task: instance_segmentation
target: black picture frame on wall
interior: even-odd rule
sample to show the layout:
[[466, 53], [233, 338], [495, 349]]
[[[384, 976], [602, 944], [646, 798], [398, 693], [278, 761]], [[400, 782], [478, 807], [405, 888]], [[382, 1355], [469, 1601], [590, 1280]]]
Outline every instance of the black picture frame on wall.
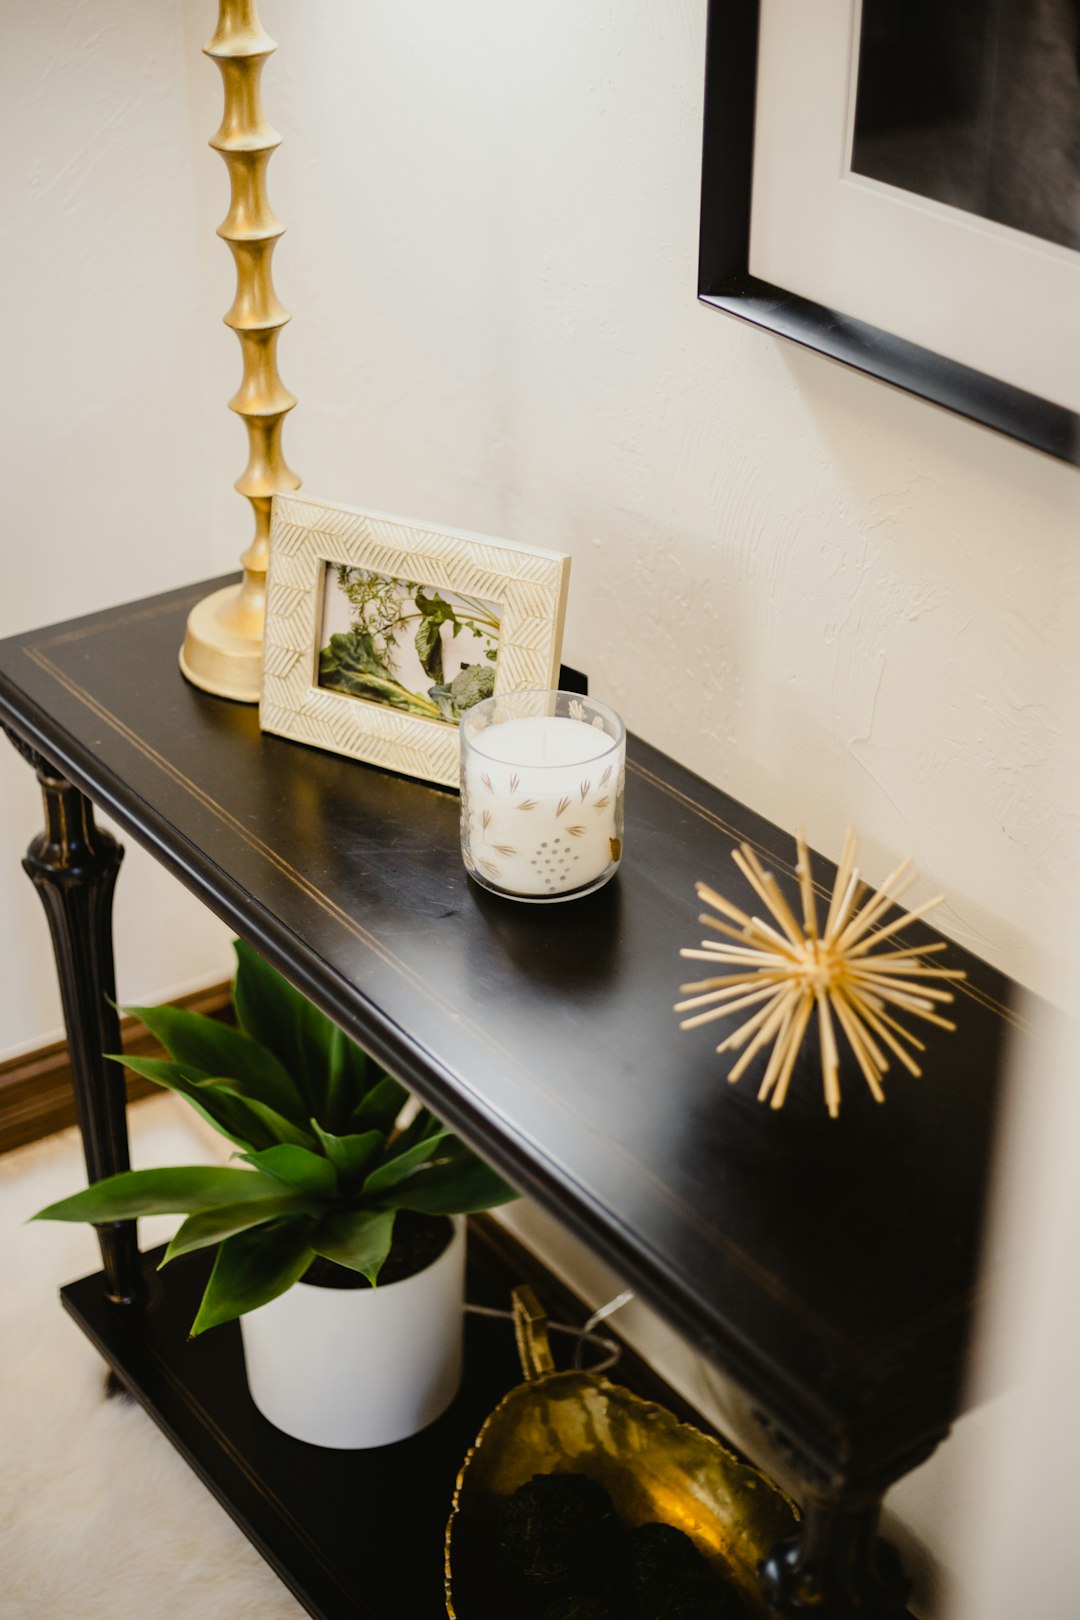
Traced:
[[847, 314], [752, 275], [749, 268], [754, 142], [761, 0], [709, 0], [706, 61], [698, 295], [703, 302], [1022, 442], [1063, 461], [1080, 466], [1080, 414]]

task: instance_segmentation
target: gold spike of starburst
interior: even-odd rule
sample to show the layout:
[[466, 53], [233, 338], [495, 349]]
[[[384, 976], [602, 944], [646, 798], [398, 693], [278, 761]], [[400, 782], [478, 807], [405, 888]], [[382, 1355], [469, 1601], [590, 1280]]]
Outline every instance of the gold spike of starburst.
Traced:
[[685, 999], [674, 1006], [677, 1013], [693, 1012], [679, 1025], [684, 1031], [752, 1009], [749, 1017], [716, 1048], [719, 1053], [744, 1049], [726, 1077], [736, 1083], [759, 1052], [772, 1045], [757, 1097], [777, 1109], [783, 1106], [801, 1045], [816, 1010], [819, 1031], [824, 1099], [830, 1116], [837, 1117], [840, 1106], [838, 1025], [876, 1102], [885, 1101], [882, 1083], [894, 1057], [916, 1078], [923, 1072], [908, 1047], [924, 1052], [926, 1045], [895, 1016], [898, 1011], [951, 1031], [957, 1027], [939, 1011], [955, 997], [935, 981], [964, 979], [964, 971], [930, 966], [923, 958], [946, 948], [946, 944], [882, 949], [902, 928], [928, 914], [945, 899], [939, 895], [881, 926], [880, 919], [915, 882], [910, 856], [891, 873], [878, 890], [867, 892], [856, 865], [857, 840], [848, 828], [824, 924], [820, 929], [807, 847], [801, 828], [796, 835], [796, 869], [802, 912], [801, 925], [777, 883], [745, 842], [731, 856], [773, 920], [748, 915], [703, 882], [696, 885], [698, 897], [720, 915], [702, 914], [698, 920], [725, 939], [704, 939], [700, 949], [682, 949], [680, 956], [726, 967], [724, 976], [682, 985]]

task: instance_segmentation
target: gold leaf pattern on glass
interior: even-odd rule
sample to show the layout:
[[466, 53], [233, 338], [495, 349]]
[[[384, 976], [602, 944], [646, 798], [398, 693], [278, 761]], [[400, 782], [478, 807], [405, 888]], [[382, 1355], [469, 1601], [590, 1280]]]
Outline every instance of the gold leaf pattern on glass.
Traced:
[[530, 811], [536, 808], [536, 801], [527, 799], [518, 804], [516, 808], [523, 811]]
[[586, 799], [591, 788], [591, 781], [587, 780], [578, 785], [582, 802]]
[[593, 802], [592, 807], [597, 810], [601, 810], [607, 807], [610, 803], [610, 799], [608, 796], [604, 796]]
[[485, 832], [487, 831], [490, 825], [492, 817], [490, 810], [484, 810], [482, 814], [482, 827]]
[[516, 855], [517, 851], [514, 847], [504, 844], [496, 844], [492, 846], [497, 852], [506, 857], [512, 857]]
[[614, 861], [619, 861], [621, 857], [622, 847], [621, 840], [613, 836], [609, 841], [611, 856]]
[[479, 864], [488, 875], [495, 877], [499, 876], [499, 867], [494, 863], [483, 858]]
[[480, 778], [483, 784], [488, 789], [489, 793], [494, 791], [490, 777], [486, 773], [482, 773]]
[[613, 766], [609, 765], [602, 775], [599, 786], [603, 787], [607, 783], [611, 775]]
[[511, 793], [516, 792], [520, 783], [520, 779], [518, 775], [514, 774], [510, 776], [509, 783], [509, 789]]
[[586, 831], [586, 828], [582, 826], [570, 826], [567, 830], [571, 836], [579, 837], [584, 835]]
[[569, 806], [571, 801], [569, 797], [563, 797], [559, 802], [555, 812], [556, 819], [564, 813]]

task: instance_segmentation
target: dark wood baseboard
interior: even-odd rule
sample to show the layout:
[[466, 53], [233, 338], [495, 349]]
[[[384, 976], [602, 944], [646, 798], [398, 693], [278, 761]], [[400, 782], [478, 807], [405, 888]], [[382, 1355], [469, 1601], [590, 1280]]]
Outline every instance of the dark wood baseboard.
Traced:
[[[63, 1040], [0, 1064], [0, 1155], [77, 1124], [67, 1043]], [[223, 983], [175, 999], [174, 1005], [212, 1017], [228, 1020], [232, 1017], [230, 984]], [[162, 1049], [146, 1029], [136, 1018], [126, 1017], [121, 1020], [122, 1050], [134, 1056], [162, 1056]], [[126, 1076], [128, 1103], [152, 1093], [159, 1094], [161, 1089], [127, 1071]]]

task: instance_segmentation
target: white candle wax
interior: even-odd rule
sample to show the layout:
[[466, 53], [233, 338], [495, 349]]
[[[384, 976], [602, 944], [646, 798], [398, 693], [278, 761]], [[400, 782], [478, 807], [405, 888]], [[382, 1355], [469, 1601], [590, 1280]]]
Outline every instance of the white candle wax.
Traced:
[[501, 890], [537, 898], [551, 898], [596, 882], [621, 855], [618, 814], [625, 748], [601, 729], [572, 718], [533, 715], [490, 726], [477, 737], [466, 754], [464, 786], [469, 850], [478, 872]]

